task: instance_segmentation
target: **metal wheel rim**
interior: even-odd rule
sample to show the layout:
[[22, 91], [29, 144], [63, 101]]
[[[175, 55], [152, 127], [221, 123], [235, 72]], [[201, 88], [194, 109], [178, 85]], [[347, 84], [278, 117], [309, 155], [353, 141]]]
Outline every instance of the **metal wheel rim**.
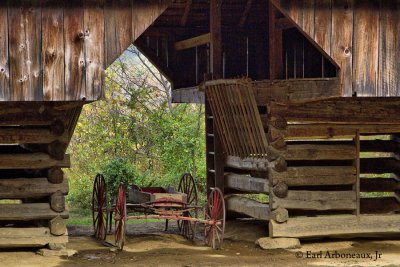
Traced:
[[115, 220], [115, 244], [121, 251], [123, 248], [125, 240], [126, 224], [126, 199], [125, 188], [122, 184], [118, 190], [114, 216]]
[[94, 231], [94, 235], [97, 239], [104, 240], [106, 239], [108, 220], [107, 197], [105, 181], [103, 175], [97, 174], [93, 185], [92, 198], [92, 219]]
[[205, 220], [212, 221], [216, 222], [213, 224], [205, 224], [204, 235], [205, 243], [215, 249], [221, 248], [223, 242], [225, 227], [225, 219], [226, 213], [224, 200], [223, 195], [220, 189], [214, 188], [211, 192], [206, 205], [205, 212]]
[[[197, 206], [198, 202], [197, 190], [195, 184], [193, 176], [189, 173], [184, 173], [181, 177], [178, 188], [178, 192], [186, 193], [187, 197], [187, 206]], [[194, 239], [196, 230], [196, 223], [192, 223], [189, 221], [181, 220], [177, 220], [178, 228], [181, 234], [188, 239]], [[188, 211], [183, 213], [183, 217], [198, 218], [197, 209], [196, 208], [194, 211]]]

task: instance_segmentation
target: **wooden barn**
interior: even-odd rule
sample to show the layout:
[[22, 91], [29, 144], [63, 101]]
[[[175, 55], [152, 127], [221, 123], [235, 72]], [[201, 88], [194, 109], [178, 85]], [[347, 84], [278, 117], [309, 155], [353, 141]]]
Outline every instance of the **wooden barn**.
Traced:
[[[68, 183], [61, 169], [70, 167], [69, 157], [65, 152], [83, 105], [103, 98], [104, 71], [132, 42], [173, 84], [173, 98], [175, 103], [202, 103], [206, 105], [207, 177], [208, 187], [218, 187], [224, 191], [229, 217], [249, 217], [266, 221], [270, 237], [377, 236], [400, 234], [400, 154], [400, 1], [364, 0], [140, 0], [43, 0], [0, 1], [0, 199], [21, 200], [17, 203], [3, 201], [0, 207], [0, 246], [54, 245], [67, 242], [65, 196], [68, 192]], [[268, 203], [261, 203], [249, 198], [250, 193], [268, 195]]]

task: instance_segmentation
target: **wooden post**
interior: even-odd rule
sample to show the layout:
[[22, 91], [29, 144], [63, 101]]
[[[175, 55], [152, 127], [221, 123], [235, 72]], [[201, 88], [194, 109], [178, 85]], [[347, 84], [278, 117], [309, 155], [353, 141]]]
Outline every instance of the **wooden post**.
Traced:
[[[221, 20], [221, 10], [222, 0], [214, 0], [210, 2], [210, 65], [213, 79], [217, 79], [222, 78], [223, 73], [222, 60], [222, 43]], [[213, 136], [213, 148], [207, 147], [207, 153], [212, 152], [214, 157], [213, 168], [210, 167], [210, 162], [208, 161], [207, 172], [208, 170], [207, 179], [207, 189], [214, 186], [219, 188], [223, 193], [224, 187], [224, 157], [223, 150], [220, 138], [217, 132], [214, 117], [213, 122], [213, 132], [211, 133]], [[212, 116], [210, 108], [206, 100], [206, 119]], [[210, 124], [207, 128], [211, 128]], [[208, 153], [207, 157], [211, 157]], [[208, 146], [211, 144], [207, 142]]]
[[354, 140], [356, 148], [356, 156], [355, 160], [354, 165], [356, 168], [356, 185], [355, 183], [354, 188], [356, 195], [356, 200], [357, 204], [356, 209], [356, 215], [359, 216], [360, 214], [360, 133], [357, 129], [355, 138]]
[[270, 1], [269, 4], [269, 55], [270, 75], [270, 79], [273, 80], [283, 78], [281, 77], [282, 69], [282, 61], [283, 63], [282, 54], [283, 54], [282, 47], [282, 30], [276, 28], [276, 9]]

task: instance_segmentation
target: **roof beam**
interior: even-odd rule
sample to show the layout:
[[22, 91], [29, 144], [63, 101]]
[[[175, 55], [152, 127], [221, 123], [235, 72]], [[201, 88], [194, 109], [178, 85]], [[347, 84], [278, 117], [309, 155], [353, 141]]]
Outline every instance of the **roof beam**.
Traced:
[[192, 4], [192, 0], [187, 0], [185, 8], [184, 13], [181, 19], [180, 24], [181, 27], [185, 27], [188, 19]]
[[212, 34], [209, 33], [205, 34], [188, 39], [176, 42], [174, 46], [177, 51], [183, 50], [195, 47], [206, 44], [210, 43], [211, 35]]

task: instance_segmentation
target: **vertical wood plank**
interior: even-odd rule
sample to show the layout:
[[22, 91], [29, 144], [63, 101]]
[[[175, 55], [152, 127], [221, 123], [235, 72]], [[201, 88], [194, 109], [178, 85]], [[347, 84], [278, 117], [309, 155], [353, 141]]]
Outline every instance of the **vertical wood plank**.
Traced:
[[41, 11], [39, 1], [31, 1], [15, 0], [9, 9], [9, 28], [12, 29], [9, 36], [10, 54], [10, 76], [12, 77], [10, 83], [12, 89], [11, 98], [14, 101], [41, 101], [43, 97], [41, 70]]
[[378, 92], [379, 96], [400, 96], [400, 38], [399, 34], [400, 24], [400, 0], [395, 0], [393, 1], [381, 1], [381, 10], [379, 42], [379, 59]]
[[65, 51], [65, 99], [70, 101], [73, 100], [82, 100], [86, 95], [85, 65], [84, 44], [84, 20], [83, 4], [82, 0], [70, 0], [65, 2], [64, 17], [64, 29]]
[[[269, 39], [268, 37], [269, 43], [269, 76], [271, 80], [278, 79], [282, 78], [283, 68], [283, 57], [282, 59], [283, 53], [283, 46], [282, 42], [283, 35], [282, 30], [278, 30], [276, 27], [276, 9], [271, 2], [269, 4]], [[256, 61], [259, 61], [258, 57]]]
[[64, 28], [63, 19], [63, 4], [55, 0], [48, 0], [42, 4], [42, 51], [43, 73], [43, 100], [47, 101], [56, 100], [60, 101], [64, 100], [64, 49], [63, 26]]
[[106, 48], [105, 47], [106, 55], [106, 67], [110, 66], [132, 43], [132, 23], [130, 23], [132, 20], [132, 13], [131, 0], [106, 0], [105, 8], [104, 13], [105, 11], [105, 32], [106, 38], [105, 42]]
[[331, 0], [315, 0], [315, 6], [314, 35], [314, 39], [327, 54], [331, 56], [331, 50], [330, 52], [331, 44], [332, 20]]
[[166, 9], [171, 1], [167, 0], [159, 1], [161, 0], [150, 0], [144, 1], [132, 0], [132, 25], [133, 41], [135, 41]]
[[303, 1], [303, 29], [309, 36], [313, 37], [315, 32], [314, 15], [315, 17], [315, 1], [313, 0], [309, 0], [307, 1]]
[[99, 100], [104, 96], [103, 87], [105, 64], [105, 55], [104, 44], [105, 40], [104, 29], [104, 2], [101, 0], [84, 0], [84, 13], [85, 43], [86, 71], [86, 93], [85, 100]]
[[344, 96], [352, 96], [352, 74], [353, 68], [352, 64], [353, 58], [353, 0], [332, 0], [332, 29], [331, 50], [332, 58], [339, 64], [340, 70], [340, 76], [342, 87], [342, 92]]
[[353, 56], [354, 58], [353, 73], [355, 82], [353, 89], [357, 94], [359, 96], [377, 96], [377, 84], [378, 62], [378, 48], [379, 40], [378, 42], [379, 22], [379, 0], [360, 0], [354, 2], [355, 6], [354, 11], [354, 47], [355, 51]]
[[12, 99], [10, 99], [9, 68], [9, 61], [8, 30], [8, 15], [7, 0], [0, 0], [0, 101], [8, 101]]

